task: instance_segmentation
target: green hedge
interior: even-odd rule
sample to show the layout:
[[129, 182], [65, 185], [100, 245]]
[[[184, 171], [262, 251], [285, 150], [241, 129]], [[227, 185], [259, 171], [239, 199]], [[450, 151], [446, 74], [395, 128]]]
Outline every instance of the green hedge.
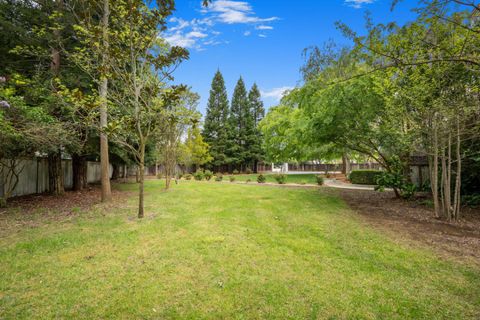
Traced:
[[376, 185], [377, 176], [378, 178], [382, 173], [382, 171], [378, 170], [354, 170], [349, 174], [349, 180], [354, 184]]

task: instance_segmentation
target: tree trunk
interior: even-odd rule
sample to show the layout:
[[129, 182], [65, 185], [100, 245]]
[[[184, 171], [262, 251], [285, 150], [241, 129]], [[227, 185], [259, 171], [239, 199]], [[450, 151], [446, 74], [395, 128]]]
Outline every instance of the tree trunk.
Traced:
[[87, 187], [87, 162], [84, 156], [81, 156], [77, 154], [72, 154], [72, 160], [73, 182], [73, 190], [76, 191], [80, 191]]
[[457, 115], [457, 131], [456, 152], [457, 166], [455, 186], [454, 196], [453, 215], [456, 222], [460, 218], [461, 196], [461, 174], [462, 170], [461, 151], [460, 125], [459, 118]]
[[53, 195], [62, 195], [64, 192], [64, 182], [62, 165], [61, 158], [61, 152], [59, 151], [54, 153], [50, 153], [48, 156], [48, 164], [49, 186], [49, 193]]
[[117, 180], [120, 176], [120, 168], [119, 164], [115, 163], [112, 163], [112, 168], [113, 168], [111, 180]]
[[109, 0], [103, 0], [103, 12], [101, 24], [102, 24], [102, 44], [104, 49], [102, 55], [103, 73], [100, 78], [99, 94], [100, 98], [100, 151], [101, 173], [101, 198], [103, 203], [111, 200], [111, 190], [109, 172], [109, 162], [108, 139], [104, 129], [107, 127], [107, 107], [108, 85], [108, 79], [105, 73], [105, 67], [107, 64], [107, 59], [109, 43], [108, 37], [109, 19]]
[[142, 142], [140, 147], [139, 176], [139, 201], [138, 214], [138, 218], [143, 218], [144, 216], [144, 168], [145, 150], [145, 146]]
[[430, 169], [431, 175], [430, 182], [431, 180], [431, 188], [433, 200], [435, 216], [436, 218], [440, 217], [440, 207], [438, 189], [438, 164], [439, 166], [438, 159], [438, 130], [436, 124], [436, 120], [434, 117], [433, 122], [433, 157], [432, 164]]

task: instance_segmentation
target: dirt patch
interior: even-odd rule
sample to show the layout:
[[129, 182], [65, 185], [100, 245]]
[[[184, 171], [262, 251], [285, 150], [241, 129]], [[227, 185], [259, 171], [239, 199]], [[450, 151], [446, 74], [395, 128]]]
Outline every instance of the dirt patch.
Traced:
[[122, 205], [129, 192], [112, 190], [112, 201], [108, 203], [101, 203], [101, 193], [100, 186], [90, 186], [82, 191], [68, 191], [60, 196], [56, 196], [45, 194], [40, 194], [17, 197], [9, 200], [8, 207], [0, 209], [0, 234], [4, 235], [26, 227], [34, 228], [46, 223], [57, 221], [62, 222], [70, 220], [86, 213], [96, 207], [98, 207], [102, 213]]
[[367, 223], [383, 230], [398, 240], [413, 240], [418, 244], [426, 246], [441, 255], [458, 258], [480, 264], [480, 210], [468, 208], [462, 209], [462, 219], [457, 222], [450, 222], [434, 218], [433, 209], [424, 204], [425, 198], [420, 197], [412, 201], [407, 201], [395, 198], [392, 192], [381, 193], [367, 190], [350, 190], [336, 189], [335, 191], [346, 201], [349, 206], [362, 216]]

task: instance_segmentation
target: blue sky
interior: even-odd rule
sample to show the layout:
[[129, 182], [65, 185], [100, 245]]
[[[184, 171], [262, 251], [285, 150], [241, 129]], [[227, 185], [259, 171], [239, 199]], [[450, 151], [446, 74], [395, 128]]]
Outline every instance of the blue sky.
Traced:
[[220, 69], [224, 76], [230, 99], [237, 80], [241, 75], [249, 88], [255, 81], [261, 90], [263, 99], [267, 108], [277, 104], [284, 90], [296, 86], [300, 79], [299, 69], [302, 64], [301, 52], [305, 47], [322, 44], [330, 39], [339, 44], [350, 44], [333, 25], [337, 21], [342, 21], [358, 32], [364, 31], [364, 17], [366, 10], [370, 12], [375, 22], [386, 22], [395, 21], [401, 24], [414, 18], [410, 10], [417, 2], [413, 0], [403, 0], [394, 10], [390, 12], [391, 0], [216, 0], [207, 9], [202, 7], [200, 0], [176, 0], [176, 13], [170, 18], [169, 27], [164, 36], [171, 44], [184, 46], [190, 50], [190, 59], [182, 64], [175, 73], [175, 82], [190, 85], [201, 97], [199, 109], [204, 115], [212, 78], [216, 70]]

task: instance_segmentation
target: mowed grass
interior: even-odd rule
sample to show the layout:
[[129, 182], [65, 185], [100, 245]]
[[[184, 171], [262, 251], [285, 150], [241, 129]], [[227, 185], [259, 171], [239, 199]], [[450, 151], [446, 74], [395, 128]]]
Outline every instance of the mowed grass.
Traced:
[[[96, 208], [85, 217], [66, 222], [57, 222], [3, 235], [0, 241], [0, 319], [321, 319], [478, 319], [480, 308], [480, 270], [474, 266], [440, 259], [430, 252], [397, 244], [363, 224], [340, 199], [321, 190], [202, 182], [183, 182], [166, 193], [160, 180], [147, 181], [146, 218], [138, 221], [135, 217], [136, 198], [126, 199], [123, 208], [108, 213]], [[133, 190], [136, 185], [119, 186], [126, 190]]]
[[[286, 183], [297, 184], [317, 184], [316, 178], [316, 174], [286, 174], [287, 178]], [[241, 174], [239, 175], [234, 175], [236, 181], [246, 181], [250, 178], [251, 182], [257, 183], [258, 174]], [[277, 183], [275, 179], [275, 174], [263, 174], [266, 178], [266, 182]], [[228, 178], [225, 175], [224, 179], [228, 182]]]

